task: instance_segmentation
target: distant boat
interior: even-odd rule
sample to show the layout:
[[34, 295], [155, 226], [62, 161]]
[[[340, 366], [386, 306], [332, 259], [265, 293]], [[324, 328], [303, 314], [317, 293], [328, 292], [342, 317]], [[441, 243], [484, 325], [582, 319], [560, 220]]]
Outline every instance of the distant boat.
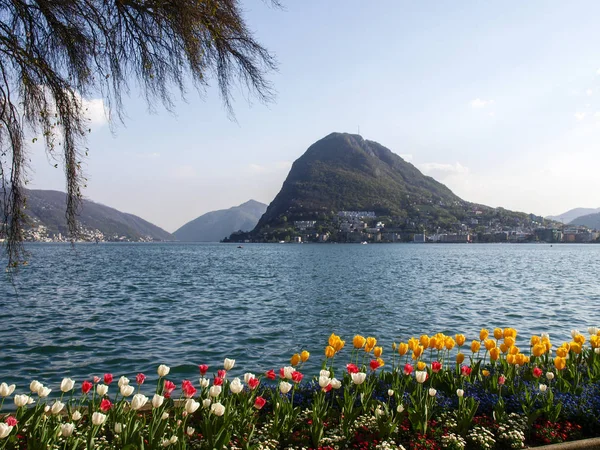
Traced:
[[239, 248], [240, 248], [240, 249], [244, 247], [240, 245], [236, 247]]
[[362, 241], [361, 243], [362, 245], [366, 245], [369, 243], [366, 241]]
[[286, 242], [282, 240], [278, 242], [280, 243], [281, 244], [285, 243]]

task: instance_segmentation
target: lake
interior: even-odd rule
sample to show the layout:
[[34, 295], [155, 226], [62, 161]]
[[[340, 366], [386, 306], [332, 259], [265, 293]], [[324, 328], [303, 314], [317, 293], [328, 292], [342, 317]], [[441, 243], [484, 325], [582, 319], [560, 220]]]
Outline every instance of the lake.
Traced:
[[67, 375], [79, 380], [108, 372], [131, 377], [141, 371], [153, 376], [159, 363], [171, 366], [174, 381], [198, 378], [197, 364], [205, 363], [216, 367], [226, 357], [237, 359], [235, 373], [260, 372], [287, 364], [292, 353], [308, 348], [311, 353], [309, 368], [312, 375], [320, 363], [329, 333], [336, 332], [350, 344], [354, 333], [376, 336], [384, 347], [384, 358], [391, 353], [391, 343], [424, 333], [444, 332], [450, 334], [464, 332], [470, 341], [481, 327], [512, 326], [521, 332], [517, 344], [525, 348], [531, 333], [549, 332], [555, 346], [570, 337], [570, 329], [600, 325], [600, 245], [491, 244], [455, 245], [383, 244], [379, 245], [309, 244], [246, 244], [241, 250], [232, 244], [176, 244], [101, 244], [97, 245], [29, 244], [30, 262], [16, 277], [14, 287], [6, 277], [0, 281], [0, 294], [3, 299], [0, 362], [0, 380], [15, 384], [23, 391], [34, 377], [55, 387]]

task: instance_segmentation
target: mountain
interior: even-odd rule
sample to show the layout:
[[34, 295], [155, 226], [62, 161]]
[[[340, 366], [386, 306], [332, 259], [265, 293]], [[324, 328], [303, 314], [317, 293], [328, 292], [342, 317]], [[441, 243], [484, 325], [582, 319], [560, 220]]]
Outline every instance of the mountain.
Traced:
[[[173, 240], [173, 236], [164, 230], [137, 216], [119, 211], [115, 209], [84, 199], [77, 217], [82, 228], [83, 237], [90, 240], [97, 237], [101, 240], [127, 240], [131, 241], [150, 240]], [[64, 192], [49, 190], [27, 190], [26, 212], [30, 219], [33, 232], [37, 233], [32, 239], [46, 237], [51, 238], [59, 233], [63, 236], [67, 235], [67, 225], [65, 217], [66, 207], [66, 196]]]
[[464, 201], [443, 184], [423, 174], [415, 167], [387, 148], [376, 142], [364, 139], [358, 135], [343, 133], [332, 133], [310, 146], [302, 156], [295, 161], [280, 191], [269, 206], [252, 233], [232, 236], [231, 240], [275, 240], [289, 238], [294, 235], [295, 221], [316, 221], [317, 233], [333, 232], [339, 211], [370, 211], [386, 223], [386, 230], [393, 228], [404, 235], [403, 240], [410, 233], [464, 232], [467, 223], [480, 233], [513, 229], [543, 222], [543, 218], [498, 208], [493, 208]]
[[600, 211], [595, 213], [585, 215], [578, 217], [573, 220], [569, 222], [569, 224], [576, 225], [582, 225], [592, 229], [600, 230]]
[[228, 209], [209, 212], [187, 223], [174, 232], [173, 235], [180, 241], [194, 241], [217, 242], [236, 231], [250, 231], [255, 227], [259, 219], [264, 213], [268, 206], [254, 200], [250, 200], [240, 205]]
[[583, 216], [596, 213], [600, 213], [600, 208], [574, 208], [562, 214], [553, 216], [546, 216], [547, 219], [567, 224], [570, 223], [576, 219]]

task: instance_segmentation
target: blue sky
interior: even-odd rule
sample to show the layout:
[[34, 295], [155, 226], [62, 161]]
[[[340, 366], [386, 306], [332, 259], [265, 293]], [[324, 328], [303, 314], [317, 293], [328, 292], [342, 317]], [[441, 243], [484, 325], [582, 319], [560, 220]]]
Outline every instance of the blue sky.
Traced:
[[[285, 1], [285, 11], [271, 9], [259, 0], [243, 1], [247, 22], [260, 41], [277, 56], [280, 71], [269, 75], [278, 94], [275, 103], [264, 105], [238, 91], [234, 105], [237, 121], [230, 120], [214, 87], [201, 96], [190, 88], [185, 101], [177, 101], [174, 115], [159, 108], [152, 114], [135, 86], [125, 100], [126, 124], [116, 124], [112, 132], [107, 125], [99, 99], [92, 103], [93, 130], [88, 143], [90, 154], [85, 163], [88, 186], [84, 193], [87, 198], [140, 216], [170, 231], [208, 211], [231, 207], [252, 198], [269, 204], [279, 190], [292, 164], [312, 143], [333, 131], [356, 132], [359, 126], [362, 137], [380, 142], [447, 186], [466, 200], [544, 215], [558, 214], [577, 206], [599, 207], [600, 123], [600, 2], [531, 1], [520, 3], [327, 0]], [[64, 175], [50, 163], [41, 145], [31, 145], [31, 187], [64, 190]]]

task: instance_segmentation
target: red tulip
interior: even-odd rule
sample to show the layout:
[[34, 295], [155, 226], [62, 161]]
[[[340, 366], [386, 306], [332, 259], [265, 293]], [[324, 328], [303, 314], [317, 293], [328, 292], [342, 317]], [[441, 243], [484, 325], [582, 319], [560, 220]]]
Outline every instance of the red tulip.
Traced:
[[93, 386], [93, 385], [90, 381], [86, 380], [82, 383], [82, 390], [83, 394], [86, 394], [90, 391]]
[[218, 376], [217, 375], [214, 379], [213, 384], [216, 386], [221, 386], [223, 383], [223, 378]]
[[18, 422], [16, 418], [12, 416], [8, 416], [5, 420], [5, 423], [9, 426], [13, 427], [17, 425], [18, 423]]
[[275, 380], [276, 376], [275, 371], [272, 369], [265, 373], [266, 377], [271, 380]]
[[109, 411], [112, 406], [112, 404], [109, 399], [105, 398], [101, 401], [100, 406], [100, 408], [102, 412], [106, 412]]
[[201, 364], [200, 366], [199, 364], [199, 369], [202, 376], [204, 376], [208, 370], [209, 366], [205, 364]]
[[325, 392], [329, 392], [332, 388], [332, 386], [330, 382], [328, 385], [321, 389]]
[[146, 376], [142, 373], [138, 373], [136, 377], [136, 381], [138, 385], [139, 385], [143, 384], [146, 378]]
[[360, 371], [358, 367], [354, 364], [350, 363], [346, 365], [347, 370], [349, 374], [356, 373], [357, 373]]
[[461, 368], [461, 374], [464, 376], [468, 376], [470, 375], [472, 370], [471, 367], [463, 365]]
[[406, 375], [410, 375], [413, 371], [414, 369], [412, 365], [408, 363], [404, 365], [404, 374]]
[[435, 361], [431, 363], [432, 372], [434, 373], [438, 373], [442, 368], [442, 364], [440, 362], [436, 361]]
[[105, 373], [107, 374], [104, 374], [104, 384], [109, 385], [113, 380], [113, 375], [109, 373]]
[[500, 375], [502, 376], [499, 376], [498, 380], [498, 384], [500, 385], [504, 385], [506, 380], [504, 376]]
[[94, 376], [93, 379], [93, 383], [96, 384], [100, 381], [100, 378], [98, 376]]
[[253, 377], [248, 380], [248, 385], [251, 390], [254, 390], [260, 384], [260, 380], [257, 378]]
[[185, 397], [189, 398], [193, 397], [197, 390], [189, 380], [184, 380], [182, 383], [182, 390], [184, 394]]
[[221, 369], [217, 371], [217, 373], [218, 377], [223, 378], [227, 377], [226, 376], [227, 371], [223, 369]]
[[378, 360], [374, 359], [372, 360], [371, 360], [369, 364], [372, 371], [374, 371], [381, 366]]
[[300, 383], [303, 377], [303, 374], [297, 371], [293, 371], [292, 374], [292, 381], [294, 381], [296, 383]]
[[257, 396], [254, 403], [254, 408], [258, 409], [259, 410], [266, 404], [266, 400], [263, 397]]
[[176, 386], [174, 383], [168, 380], [165, 380], [164, 382], [163, 391], [163, 395], [168, 398], [170, 397], [171, 391], [172, 393], [174, 389], [175, 391]]
[[543, 372], [539, 367], [535, 367], [533, 370], [533, 375], [535, 378], [539, 378], [542, 374]]

